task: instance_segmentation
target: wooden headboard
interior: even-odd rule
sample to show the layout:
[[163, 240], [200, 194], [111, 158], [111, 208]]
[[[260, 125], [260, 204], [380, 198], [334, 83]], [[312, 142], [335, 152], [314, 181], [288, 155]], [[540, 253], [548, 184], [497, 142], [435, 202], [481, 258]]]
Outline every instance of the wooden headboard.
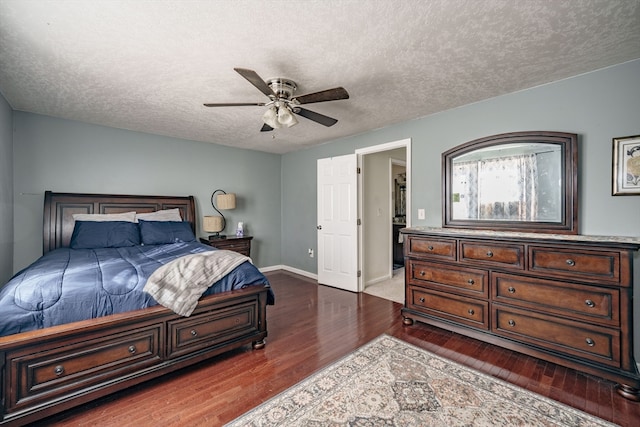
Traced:
[[195, 201], [193, 196], [156, 196], [122, 195], [89, 194], [75, 193], [57, 193], [46, 190], [44, 201], [44, 220], [43, 253], [62, 247], [68, 247], [74, 227], [74, 220], [72, 215], [77, 213], [90, 214], [108, 214], [135, 211], [139, 213], [152, 212], [159, 210], [179, 208], [183, 221], [189, 221], [195, 234], [196, 227]]

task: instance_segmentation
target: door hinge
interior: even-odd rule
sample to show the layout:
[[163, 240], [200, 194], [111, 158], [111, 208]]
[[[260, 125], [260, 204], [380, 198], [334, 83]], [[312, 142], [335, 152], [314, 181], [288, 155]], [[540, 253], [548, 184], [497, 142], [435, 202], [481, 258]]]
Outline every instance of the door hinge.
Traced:
[[361, 168], [359, 167], [357, 167], [357, 174], [361, 174]]
[[361, 270], [358, 270], [357, 273], [357, 277], [360, 278], [361, 276]]
[[357, 225], [360, 226], [361, 224], [361, 220], [359, 217], [357, 220]]

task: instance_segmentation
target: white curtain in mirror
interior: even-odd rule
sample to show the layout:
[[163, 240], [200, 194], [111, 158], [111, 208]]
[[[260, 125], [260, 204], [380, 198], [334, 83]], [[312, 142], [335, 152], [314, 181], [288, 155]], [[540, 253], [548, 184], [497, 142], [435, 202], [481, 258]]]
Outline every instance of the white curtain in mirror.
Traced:
[[483, 219], [517, 221], [537, 221], [538, 203], [538, 177], [536, 154], [525, 154], [459, 163], [456, 163], [453, 173], [454, 213], [454, 218]]

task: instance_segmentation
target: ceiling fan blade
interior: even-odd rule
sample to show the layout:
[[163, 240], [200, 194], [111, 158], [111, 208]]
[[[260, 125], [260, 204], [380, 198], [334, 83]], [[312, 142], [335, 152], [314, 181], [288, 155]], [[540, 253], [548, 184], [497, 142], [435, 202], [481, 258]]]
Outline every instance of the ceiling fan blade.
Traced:
[[263, 132], [273, 131], [274, 129], [270, 126], [266, 124], [263, 124], [263, 126], [260, 131]]
[[319, 102], [331, 101], [335, 100], [348, 99], [349, 95], [347, 91], [342, 87], [336, 87], [338, 88], [329, 89], [317, 92], [299, 96], [294, 97], [294, 100], [301, 104], [305, 104]]
[[264, 94], [269, 97], [275, 97], [274, 93], [264, 80], [254, 71], [249, 69], [237, 68], [233, 68], [237, 72], [247, 80]]
[[328, 127], [332, 126], [339, 121], [338, 120], [303, 108], [297, 107], [292, 111], [297, 114], [308, 119], [316, 122]]
[[267, 104], [263, 103], [205, 103], [204, 106], [209, 107], [218, 107], [237, 106], [264, 106]]

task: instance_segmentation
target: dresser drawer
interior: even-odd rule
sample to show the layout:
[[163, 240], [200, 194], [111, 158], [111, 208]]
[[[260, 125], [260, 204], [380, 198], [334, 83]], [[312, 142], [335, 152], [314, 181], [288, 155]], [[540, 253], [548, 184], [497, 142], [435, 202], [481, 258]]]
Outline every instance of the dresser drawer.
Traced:
[[549, 350], [573, 355], [581, 358], [616, 367], [620, 367], [620, 335], [618, 330], [611, 328], [604, 328], [590, 325], [581, 322], [565, 321], [534, 313], [494, 304], [492, 309], [493, 315], [493, 322], [492, 331], [499, 335], [545, 348]]
[[446, 292], [451, 292], [468, 295], [473, 297], [488, 298], [488, 271], [484, 270], [468, 268], [462, 268], [454, 265], [450, 265], [435, 263], [422, 262], [410, 259], [408, 265], [411, 283]]
[[464, 297], [434, 292], [429, 292], [422, 288], [413, 286], [409, 286], [409, 300], [406, 304], [412, 309], [417, 310], [426, 314], [481, 329], [489, 330], [488, 317], [488, 302]]
[[613, 289], [518, 276], [501, 273], [492, 273], [491, 277], [494, 301], [545, 312], [567, 318], [579, 319], [616, 327], [620, 325], [619, 310], [620, 293], [618, 289]]
[[524, 269], [524, 245], [509, 245], [486, 242], [464, 241], [460, 241], [459, 258], [460, 262], [482, 263], [483, 265], [505, 267], [519, 269]]
[[200, 238], [200, 242], [205, 244], [216, 248], [222, 250], [227, 250], [234, 251], [246, 256], [250, 256], [252, 236], [248, 236], [240, 237], [231, 236], [226, 238], [214, 238], [210, 239]]
[[249, 257], [250, 245], [248, 241], [240, 241], [238, 242], [234, 242], [226, 243], [222, 244], [217, 242], [212, 243], [213, 246], [219, 249], [224, 250], [228, 250], [237, 252]]
[[406, 241], [407, 255], [446, 260], [456, 260], [456, 241], [452, 239], [424, 238], [422, 237], [409, 236]]
[[9, 406], [16, 410], [20, 408], [22, 403], [32, 405], [39, 401], [46, 402], [63, 393], [67, 396], [71, 391], [85, 389], [101, 381], [101, 372], [112, 377], [116, 371], [125, 374], [150, 366], [161, 360], [160, 345], [161, 327], [156, 325], [143, 329], [138, 329], [107, 338], [88, 339], [78, 343], [69, 343], [63, 347], [36, 353], [22, 355], [22, 350], [6, 356], [10, 364], [11, 375], [16, 376], [18, 387], [8, 394]]
[[529, 249], [529, 269], [532, 271], [550, 273], [593, 282], [599, 282], [606, 281], [612, 283], [620, 283], [620, 256], [619, 252], [610, 251], [581, 251], [569, 249], [556, 249], [532, 246]]
[[206, 349], [234, 338], [252, 334], [259, 329], [258, 320], [258, 307], [256, 301], [251, 301], [231, 306], [224, 310], [219, 310], [197, 314], [190, 317], [168, 322], [169, 346], [168, 357], [173, 358], [186, 353], [191, 354], [199, 349]]

